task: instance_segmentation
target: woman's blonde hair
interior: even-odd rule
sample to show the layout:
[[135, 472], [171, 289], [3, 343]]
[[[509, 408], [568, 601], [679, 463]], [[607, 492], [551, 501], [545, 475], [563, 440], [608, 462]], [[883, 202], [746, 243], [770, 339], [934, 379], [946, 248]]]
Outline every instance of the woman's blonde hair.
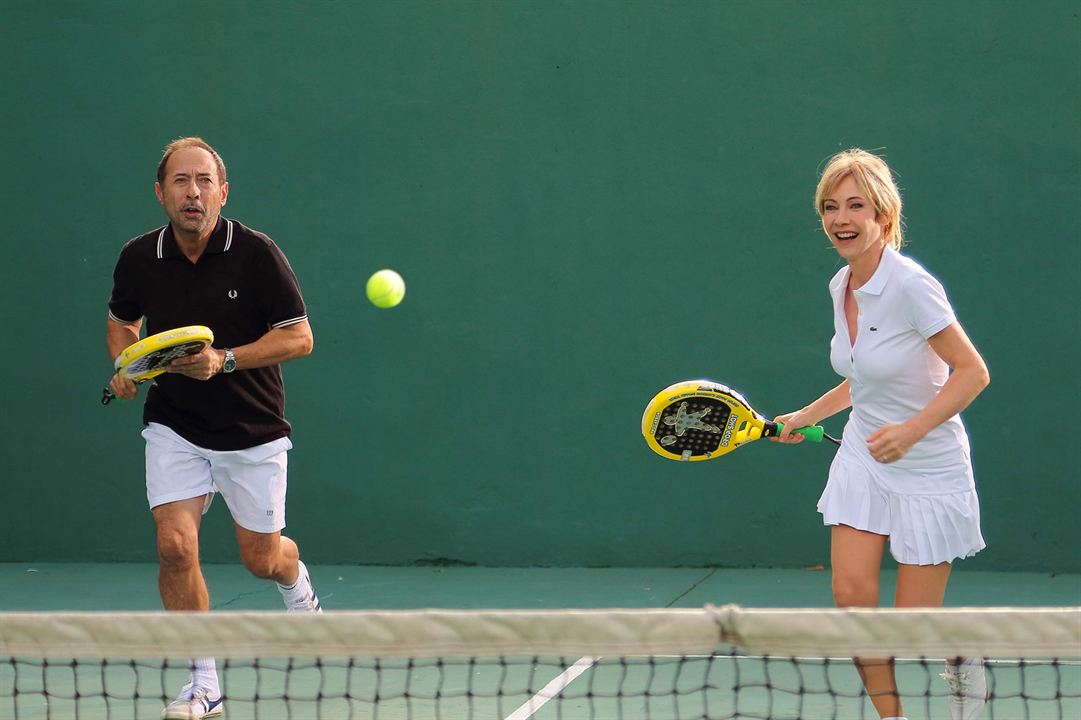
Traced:
[[815, 194], [815, 210], [822, 217], [825, 202], [845, 178], [851, 176], [872, 205], [877, 217], [885, 219], [883, 231], [887, 244], [896, 250], [904, 246], [902, 207], [900, 192], [886, 163], [880, 157], [859, 148], [853, 148], [836, 154], [828, 162], [820, 177]]

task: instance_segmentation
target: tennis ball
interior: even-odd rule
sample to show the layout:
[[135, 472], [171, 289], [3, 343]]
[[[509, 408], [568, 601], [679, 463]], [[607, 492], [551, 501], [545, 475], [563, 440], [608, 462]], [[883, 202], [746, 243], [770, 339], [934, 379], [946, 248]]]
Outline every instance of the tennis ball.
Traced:
[[392, 269], [382, 269], [372, 275], [368, 280], [366, 286], [366, 293], [368, 298], [377, 308], [390, 308], [399, 304], [405, 296], [405, 283], [401, 276]]

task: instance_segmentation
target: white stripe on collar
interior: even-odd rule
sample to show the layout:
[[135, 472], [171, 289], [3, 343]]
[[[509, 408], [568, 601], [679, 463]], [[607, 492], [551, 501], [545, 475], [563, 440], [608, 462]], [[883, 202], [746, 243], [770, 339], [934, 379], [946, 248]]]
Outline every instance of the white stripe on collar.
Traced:
[[[228, 251], [231, 245], [233, 234], [233, 221], [226, 219], [227, 227], [227, 235], [224, 247], [223, 248], [223, 252]], [[163, 259], [163, 247], [165, 230], [169, 227], [168, 226], [164, 226], [158, 236], [157, 245], [157, 259]]]

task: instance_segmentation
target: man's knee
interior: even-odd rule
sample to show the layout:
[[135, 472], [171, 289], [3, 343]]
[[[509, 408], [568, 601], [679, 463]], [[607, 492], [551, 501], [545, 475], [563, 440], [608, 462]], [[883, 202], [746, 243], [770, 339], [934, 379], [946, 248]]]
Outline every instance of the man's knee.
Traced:
[[199, 556], [199, 530], [202, 511], [205, 505], [206, 497], [198, 497], [164, 504], [153, 508], [152, 513], [156, 525], [157, 548], [160, 562], [163, 567], [183, 570], [198, 566]]
[[198, 536], [196, 532], [174, 528], [158, 528], [157, 545], [159, 559], [162, 566], [179, 569], [185, 569], [198, 565]]

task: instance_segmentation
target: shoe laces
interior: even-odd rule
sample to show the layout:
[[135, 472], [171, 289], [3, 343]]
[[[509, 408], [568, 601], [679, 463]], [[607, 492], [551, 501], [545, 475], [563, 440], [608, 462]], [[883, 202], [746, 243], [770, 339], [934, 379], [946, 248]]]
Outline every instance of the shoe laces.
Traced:
[[210, 689], [202, 686], [196, 686], [193, 682], [189, 682], [181, 688], [180, 692], [173, 702], [188, 702], [198, 700], [206, 696], [209, 700]]
[[196, 690], [193, 682], [189, 682], [183, 686], [174, 701], [185, 701], [190, 699], [193, 697]]

